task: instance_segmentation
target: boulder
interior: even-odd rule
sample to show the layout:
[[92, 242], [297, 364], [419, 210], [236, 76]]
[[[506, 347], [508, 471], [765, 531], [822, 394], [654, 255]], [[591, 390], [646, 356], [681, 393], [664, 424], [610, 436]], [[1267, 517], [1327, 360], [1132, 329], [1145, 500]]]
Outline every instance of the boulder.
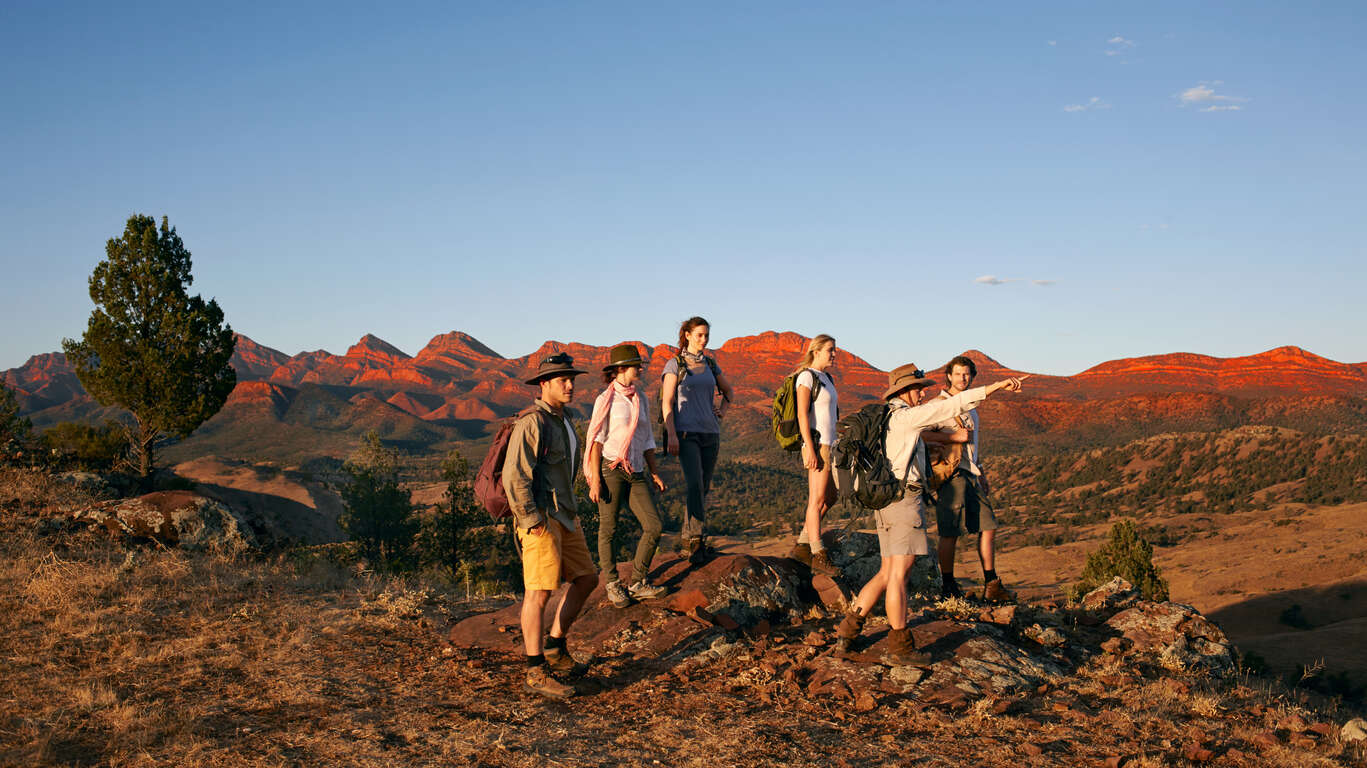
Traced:
[[[852, 531], [838, 529], [826, 532], [823, 539], [833, 563], [841, 570], [836, 580], [848, 594], [856, 594], [878, 571], [881, 566], [881, 558], [876, 534], [865, 531]], [[937, 558], [933, 555], [917, 556], [908, 575], [908, 593], [913, 596], [930, 597], [938, 596], [941, 583], [941, 577]], [[844, 606], [834, 606], [827, 604], [828, 608], [843, 610]]]
[[130, 499], [102, 502], [77, 510], [70, 515], [72, 521], [103, 527], [112, 533], [133, 537], [153, 539], [167, 545], [193, 551], [209, 550], [235, 554], [263, 548], [261, 542], [245, 519], [221, 503], [187, 491], [166, 491], [148, 494]]
[[1345, 723], [1340, 730], [1339, 735], [1340, 739], [1346, 743], [1359, 742], [1367, 740], [1367, 721], [1360, 718], [1353, 718]]
[[1132, 643], [1134, 653], [1154, 655], [1160, 664], [1170, 669], [1198, 670], [1219, 674], [1231, 673], [1235, 667], [1233, 647], [1221, 629], [1191, 606], [1170, 602], [1158, 603], [1142, 602], [1133, 607], [1118, 613], [1105, 622], [1105, 626], [1117, 632]]
[[1103, 619], [1109, 618], [1120, 611], [1133, 606], [1140, 601], [1140, 593], [1127, 581], [1117, 575], [1109, 582], [1087, 593], [1082, 599], [1082, 605], [1085, 609], [1101, 615]]

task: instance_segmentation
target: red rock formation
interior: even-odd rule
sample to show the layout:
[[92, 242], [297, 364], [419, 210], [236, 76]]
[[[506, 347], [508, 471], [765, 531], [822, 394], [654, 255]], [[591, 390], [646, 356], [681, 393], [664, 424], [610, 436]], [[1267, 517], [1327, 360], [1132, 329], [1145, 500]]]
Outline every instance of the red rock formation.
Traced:
[[284, 353], [257, 343], [245, 335], [235, 334], [236, 345], [231, 360], [231, 364], [235, 370], [240, 381], [269, 378], [276, 369], [288, 360], [289, 356]]

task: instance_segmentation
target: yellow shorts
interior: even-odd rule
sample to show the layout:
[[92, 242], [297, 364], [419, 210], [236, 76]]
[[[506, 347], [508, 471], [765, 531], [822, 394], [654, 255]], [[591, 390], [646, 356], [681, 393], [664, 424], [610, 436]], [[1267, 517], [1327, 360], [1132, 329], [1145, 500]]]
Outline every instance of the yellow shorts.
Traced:
[[550, 517], [545, 525], [533, 532], [517, 530], [523, 566], [524, 587], [527, 591], [540, 590], [554, 591], [563, 581], [572, 581], [580, 576], [597, 574], [597, 570], [591, 558], [582, 529], [582, 525], [578, 525], [571, 531], [558, 521]]

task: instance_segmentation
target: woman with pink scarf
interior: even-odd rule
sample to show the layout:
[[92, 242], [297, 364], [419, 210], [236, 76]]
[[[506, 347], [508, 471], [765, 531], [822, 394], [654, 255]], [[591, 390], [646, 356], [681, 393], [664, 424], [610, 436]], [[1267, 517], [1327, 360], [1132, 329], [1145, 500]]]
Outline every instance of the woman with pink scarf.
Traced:
[[[656, 599], [666, 593], [666, 588], [648, 583], [648, 570], [657, 549], [662, 527], [649, 484], [663, 491], [665, 487], [657, 472], [652, 424], [644, 387], [637, 385], [644, 362], [635, 344], [623, 344], [611, 349], [608, 365], [603, 367], [606, 389], [596, 398], [587, 432], [584, 468], [590, 499], [599, 505], [598, 551], [607, 597], [618, 608], [626, 607], [634, 600]], [[622, 587], [613, 550], [613, 541], [618, 513], [625, 500], [641, 524], [643, 533], [637, 545], [628, 587]]]

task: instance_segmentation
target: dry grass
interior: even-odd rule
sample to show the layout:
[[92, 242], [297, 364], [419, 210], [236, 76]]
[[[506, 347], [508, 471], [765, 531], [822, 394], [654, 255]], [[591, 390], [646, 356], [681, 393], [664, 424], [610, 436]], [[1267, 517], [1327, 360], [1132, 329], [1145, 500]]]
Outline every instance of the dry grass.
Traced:
[[[91, 533], [34, 534], [36, 518], [81, 502], [78, 496], [47, 479], [0, 469], [0, 765], [136, 766], [429, 765], [533, 766], [608, 765], [687, 766], [1090, 765], [1121, 755], [1126, 766], [1186, 765], [1181, 749], [1192, 742], [1249, 755], [1244, 761], [1220, 757], [1225, 765], [1363, 765], [1362, 755], [1329, 739], [1309, 749], [1282, 743], [1262, 750], [1252, 740], [1292, 713], [1313, 722], [1325, 716], [1256, 686], [1154, 677], [1106, 656], [1036, 693], [1006, 703], [984, 698], [959, 712], [920, 709], [915, 699], [887, 698], [872, 712], [856, 714], [847, 702], [808, 698], [800, 685], [758, 670], [748, 639], [737, 642], [738, 652], [701, 666], [686, 680], [625, 655], [604, 658], [570, 705], [545, 702], [520, 692], [521, 670], [512, 656], [445, 647], [440, 632], [450, 619], [475, 609], [432, 584], [383, 578], [325, 556], [230, 559], [149, 548], [133, 550]], [[790, 628], [786, 646], [797, 650], [810, 627]], [[940, 605], [953, 614], [972, 606]]]

